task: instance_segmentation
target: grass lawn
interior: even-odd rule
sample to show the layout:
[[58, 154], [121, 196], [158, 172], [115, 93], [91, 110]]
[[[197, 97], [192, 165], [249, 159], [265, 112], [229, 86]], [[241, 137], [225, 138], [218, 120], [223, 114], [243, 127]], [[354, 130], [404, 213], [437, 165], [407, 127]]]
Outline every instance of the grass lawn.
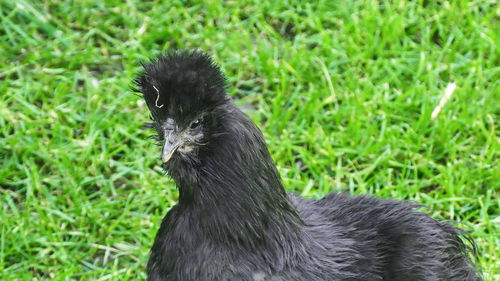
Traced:
[[[131, 81], [140, 70], [140, 63], [171, 48], [197, 48], [212, 54], [227, 74], [229, 91], [263, 131], [287, 188], [308, 197], [320, 197], [333, 190], [420, 202], [435, 218], [458, 221], [477, 241], [481, 266], [488, 280], [500, 280], [500, 208], [499, 117], [500, 113], [499, 6], [495, 0], [459, 1], [334, 1], [286, 1], [269, 5], [258, 1], [213, 1], [209, 4], [193, 1], [165, 1], [161, 3], [137, 1], [51, 1], [7, 0], [0, 3], [0, 276], [4, 280], [144, 280], [148, 252], [163, 216], [176, 201], [178, 194], [173, 183], [159, 167], [159, 148], [146, 138], [152, 133], [138, 129], [149, 117], [145, 104], [130, 90]], [[430, 116], [450, 83], [455, 83], [457, 88], [434, 121]]]

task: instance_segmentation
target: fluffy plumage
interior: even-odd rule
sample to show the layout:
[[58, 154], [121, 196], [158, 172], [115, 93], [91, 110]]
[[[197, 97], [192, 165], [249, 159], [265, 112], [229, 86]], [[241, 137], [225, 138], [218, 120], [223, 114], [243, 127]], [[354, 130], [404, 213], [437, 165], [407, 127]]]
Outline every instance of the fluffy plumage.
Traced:
[[236, 280], [285, 281], [346, 280], [464, 281], [481, 280], [468, 256], [472, 249], [462, 240], [469, 237], [461, 230], [415, 210], [416, 204], [404, 201], [384, 200], [369, 197], [332, 193], [319, 200], [304, 199], [285, 191], [260, 131], [233, 103], [224, 90], [224, 79], [219, 69], [208, 56], [198, 52], [172, 52], [144, 66], [145, 70], [136, 80], [139, 90], [143, 95], [153, 117], [152, 127], [158, 131], [157, 139], [163, 142], [163, 167], [175, 181], [180, 193], [179, 201], [164, 218], [153, 245], [148, 266], [148, 281], [203, 281]]

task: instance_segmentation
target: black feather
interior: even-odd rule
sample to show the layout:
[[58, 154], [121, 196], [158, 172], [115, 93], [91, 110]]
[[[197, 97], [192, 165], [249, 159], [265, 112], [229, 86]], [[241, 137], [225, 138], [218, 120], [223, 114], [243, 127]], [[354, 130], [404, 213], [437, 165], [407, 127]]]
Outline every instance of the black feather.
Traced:
[[[225, 94], [223, 75], [209, 57], [199, 52], [172, 52], [145, 65], [145, 71], [136, 81], [157, 124], [148, 127], [160, 128], [169, 117], [184, 128], [198, 116], [203, 116], [203, 142], [188, 154], [177, 153], [163, 166], [176, 183], [180, 193], [179, 203], [170, 210], [162, 223], [153, 245], [148, 266], [148, 281], [270, 280], [275, 281], [355, 280], [456, 281], [482, 280], [469, 257], [474, 244], [463, 231], [417, 210], [415, 203], [332, 193], [319, 200], [306, 200], [285, 191], [260, 131], [233, 103]], [[473, 243], [465, 244], [463, 237]]]
[[181, 121], [191, 118], [204, 110], [210, 109], [223, 102], [227, 97], [224, 92], [225, 80], [217, 65], [213, 62], [209, 56], [197, 51], [182, 52], [178, 51], [172, 51], [143, 65], [145, 71], [134, 81], [137, 86], [137, 91], [141, 92], [155, 120], [160, 121], [168, 117], [173, 117]]

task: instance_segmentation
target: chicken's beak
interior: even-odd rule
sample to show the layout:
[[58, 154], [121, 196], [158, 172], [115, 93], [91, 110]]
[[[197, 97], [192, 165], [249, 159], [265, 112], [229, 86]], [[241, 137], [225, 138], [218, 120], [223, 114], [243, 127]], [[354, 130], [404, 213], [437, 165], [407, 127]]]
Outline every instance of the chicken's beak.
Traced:
[[162, 155], [162, 161], [163, 163], [167, 163], [171, 158], [173, 154], [182, 144], [179, 137], [174, 134], [167, 134], [169, 135], [165, 136], [165, 141], [163, 146]]

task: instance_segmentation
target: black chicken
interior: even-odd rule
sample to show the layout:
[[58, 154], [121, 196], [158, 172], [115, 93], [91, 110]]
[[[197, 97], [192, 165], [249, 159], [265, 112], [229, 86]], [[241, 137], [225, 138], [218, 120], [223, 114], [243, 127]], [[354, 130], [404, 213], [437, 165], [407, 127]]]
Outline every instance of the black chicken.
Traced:
[[304, 199], [285, 191], [261, 132], [233, 103], [225, 92], [225, 80], [219, 68], [207, 55], [193, 51], [189, 52], [171, 52], [144, 66], [145, 70], [136, 80], [138, 90], [143, 96], [154, 120], [149, 126], [157, 131], [157, 137], [163, 144], [162, 159], [164, 168], [175, 181], [179, 191], [179, 202], [166, 215], [156, 236], [148, 265], [148, 280], [153, 281], [248, 281], [292, 281], [339, 280], [458, 281], [481, 280], [469, 256], [474, 247], [462, 240], [468, 237], [463, 231], [415, 210], [416, 204], [408, 202], [332, 193], [319, 200]]

